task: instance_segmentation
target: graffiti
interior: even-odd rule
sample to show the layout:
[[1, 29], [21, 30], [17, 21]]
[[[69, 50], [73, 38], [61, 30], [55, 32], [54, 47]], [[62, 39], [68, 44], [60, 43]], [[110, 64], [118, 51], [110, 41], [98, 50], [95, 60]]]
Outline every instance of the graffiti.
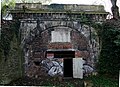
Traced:
[[[46, 58], [48, 59], [42, 60], [42, 62], [41, 63], [46, 71], [47, 71], [48, 75], [53, 76], [58, 75], [62, 76], [63, 74], [63, 59], [56, 58], [50, 59]], [[83, 67], [83, 72], [86, 77], [87, 75], [92, 73], [94, 71], [93, 67], [89, 66], [91, 65], [85, 64], [85, 60], [84, 62]]]
[[41, 63], [44, 67], [49, 75], [52, 76], [58, 75], [62, 76], [63, 74], [63, 61], [62, 63], [63, 59], [46, 59], [41, 62]]
[[93, 72], [94, 72], [94, 71], [93, 67], [89, 66], [91, 65], [85, 64], [83, 66], [83, 72], [85, 76], [87, 76]]

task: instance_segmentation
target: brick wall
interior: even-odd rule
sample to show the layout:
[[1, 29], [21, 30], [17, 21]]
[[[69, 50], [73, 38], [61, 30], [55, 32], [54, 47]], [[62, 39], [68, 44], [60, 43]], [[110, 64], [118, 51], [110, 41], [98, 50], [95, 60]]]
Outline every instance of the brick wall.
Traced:
[[56, 43], [51, 43], [48, 45], [48, 49], [72, 49], [72, 44], [68, 42], [54, 42]]

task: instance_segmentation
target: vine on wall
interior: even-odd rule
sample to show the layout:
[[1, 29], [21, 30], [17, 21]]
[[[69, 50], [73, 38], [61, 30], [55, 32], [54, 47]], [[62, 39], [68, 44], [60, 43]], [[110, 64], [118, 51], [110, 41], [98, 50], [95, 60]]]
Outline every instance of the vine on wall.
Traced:
[[17, 19], [16, 21], [8, 21], [4, 24], [2, 26], [1, 38], [0, 43], [0, 79], [1, 77], [0, 82], [0, 84], [7, 84], [11, 81], [16, 79], [22, 76], [22, 64], [21, 66], [22, 62], [22, 52], [20, 47], [20, 43], [19, 30], [20, 23]]
[[119, 21], [110, 20], [102, 23], [103, 24], [97, 23], [95, 23], [91, 21], [88, 18], [86, 22], [84, 22], [84, 23], [93, 27], [95, 30], [99, 38], [100, 42], [99, 41], [100, 47], [100, 51], [99, 60], [96, 66], [97, 70], [98, 70], [99, 74], [107, 74], [111, 76], [112, 75], [114, 77], [118, 76], [118, 75], [120, 68], [120, 25], [119, 27], [120, 23]]
[[[99, 60], [98, 67], [99, 73], [112, 75], [110, 74], [114, 75], [112, 76], [118, 75], [119, 70], [120, 68], [120, 64], [118, 63], [120, 63], [119, 59], [120, 55], [120, 44], [119, 45], [118, 43], [120, 43], [120, 39], [119, 41], [120, 38], [117, 37], [120, 35], [120, 31], [117, 27], [116, 29], [117, 26], [113, 26], [112, 24], [105, 22], [107, 23], [105, 23], [101, 26], [104, 28], [101, 28], [100, 37], [102, 42], [102, 46]], [[117, 44], [116, 43], [117, 41]]]
[[[19, 38], [20, 39], [18, 36], [19, 34], [19, 30], [20, 22], [17, 20], [13, 22], [9, 22], [11, 21], [4, 23], [6, 24], [3, 24], [1, 32], [1, 38], [0, 43], [1, 41], [0, 46], [0, 53], [4, 52], [3, 53], [4, 58], [5, 56], [5, 62], [8, 56], [9, 56], [9, 52], [11, 48], [10, 46], [12, 41], [13, 41], [14, 35], [16, 37], [19, 42]], [[1, 56], [1, 58], [2, 58], [2, 57]]]

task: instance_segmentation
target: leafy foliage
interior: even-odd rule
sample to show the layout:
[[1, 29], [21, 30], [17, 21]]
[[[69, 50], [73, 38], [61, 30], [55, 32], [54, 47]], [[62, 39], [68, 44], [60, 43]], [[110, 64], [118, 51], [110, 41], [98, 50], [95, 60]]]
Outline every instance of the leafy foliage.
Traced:
[[119, 45], [120, 41], [119, 38], [120, 32], [119, 28], [118, 30], [115, 26], [111, 26], [113, 25], [109, 23], [105, 23], [101, 26], [104, 28], [101, 28], [100, 36], [102, 43], [102, 47], [100, 55], [98, 67], [99, 73], [106, 74], [112, 75], [111, 74], [114, 76], [117, 76], [120, 68], [120, 64], [118, 63], [120, 63], [119, 59], [120, 55], [120, 43]]
[[[111, 75], [111, 73], [113, 77], [117, 77], [118, 75], [118, 73], [120, 69], [120, 59], [119, 61], [120, 53], [120, 30], [118, 26], [116, 26], [115, 22], [114, 24], [112, 20], [108, 21], [105, 22], [101, 24], [99, 23], [95, 23], [91, 21], [90, 20], [83, 17], [83, 20], [85, 20], [85, 24], [91, 25], [94, 29], [95, 28], [97, 34], [100, 40], [100, 53], [99, 60], [98, 64], [96, 68], [97, 68], [100, 74], [107, 74]], [[120, 22], [116, 21], [118, 25], [118, 23]], [[87, 20], [89, 21], [86, 21]]]
[[1, 35], [1, 39], [0, 43], [1, 41], [0, 46], [0, 50], [1, 50], [0, 54], [3, 50], [5, 58], [6, 59], [9, 54], [10, 48], [11, 50], [10, 44], [11, 46], [11, 41], [13, 41], [13, 38], [14, 36], [18, 38], [17, 39], [20, 39], [18, 37], [19, 31], [20, 22], [18, 21], [16, 21], [12, 23], [8, 22], [8, 24], [6, 24], [2, 25]]
[[22, 76], [22, 67], [21, 69], [22, 65], [21, 66], [22, 62], [22, 51], [19, 44], [20, 44], [19, 40], [20, 40], [19, 36], [19, 32], [20, 22], [18, 20], [15, 20], [11, 21], [4, 21], [4, 25], [3, 23], [1, 32], [0, 47], [0, 78], [1, 78], [0, 80], [0, 84], [7, 84], [12, 80], [13, 80]]
[[99, 76], [92, 76], [88, 78], [85, 78], [85, 82], [86, 81], [92, 82], [93, 86], [94, 87], [118, 87], [119, 83], [118, 85], [118, 80], [113, 79], [100, 75], [101, 76], [97, 75]]
[[[120, 69], [120, 63], [119, 59], [120, 55], [120, 29], [117, 28], [119, 28], [115, 23], [114, 24], [112, 20], [104, 22], [105, 23], [96, 23], [89, 19], [83, 16], [82, 17], [81, 22], [82, 22], [87, 25], [89, 25], [94, 28], [100, 40], [100, 53], [98, 65], [96, 67], [98, 70], [100, 74], [107, 74], [111, 75], [112, 73], [113, 77], [117, 77], [118, 75], [118, 73]], [[119, 23], [118, 21], [115, 22]]]
[[7, 12], [8, 9], [13, 9], [15, 6], [15, 0], [3, 0], [1, 3], [1, 11], [3, 16], [5, 16]]

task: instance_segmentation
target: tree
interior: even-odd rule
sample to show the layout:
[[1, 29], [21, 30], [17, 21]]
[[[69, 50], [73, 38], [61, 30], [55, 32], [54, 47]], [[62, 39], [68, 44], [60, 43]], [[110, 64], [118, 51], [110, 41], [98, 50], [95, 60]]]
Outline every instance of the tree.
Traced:
[[[102, 43], [102, 47], [99, 60], [98, 67], [99, 73], [103, 74], [107, 74], [111, 76], [115, 76], [114, 77], [118, 75], [120, 67], [119, 59], [120, 55], [120, 29], [119, 31], [118, 26], [113, 26], [115, 22], [111, 23], [109, 22], [107, 22], [103, 24], [102, 27], [104, 27], [100, 30], [102, 31], [100, 35]], [[117, 20], [116, 22], [118, 22]]]
[[118, 19], [119, 17], [119, 8], [116, 4], [117, 0], [111, 0], [112, 5], [111, 9], [113, 14], [113, 18]]
[[2, 0], [1, 3], [1, 21], [5, 15], [6, 17], [6, 14], [10, 14], [8, 13], [7, 13], [9, 9], [13, 9], [15, 6], [15, 0]]
[[6, 16], [7, 13], [9, 9], [13, 9], [15, 6], [16, 1], [17, 2], [26, 3], [44, 3], [52, 1], [50, 0], [1, 0], [1, 6], [2, 4], [1, 9], [1, 14], [2, 12], [1, 17], [2, 19], [5, 15]]

